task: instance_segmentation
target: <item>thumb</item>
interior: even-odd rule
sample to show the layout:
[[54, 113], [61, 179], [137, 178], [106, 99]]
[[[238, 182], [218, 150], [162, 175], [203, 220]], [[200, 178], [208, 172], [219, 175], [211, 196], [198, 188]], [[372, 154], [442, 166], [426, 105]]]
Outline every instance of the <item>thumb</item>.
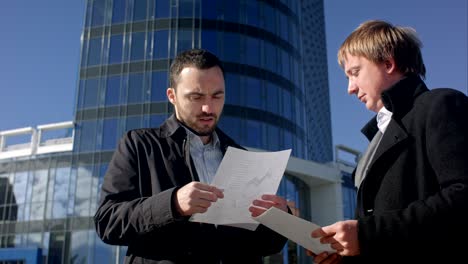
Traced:
[[313, 230], [311, 234], [311, 235], [313, 238], [317, 238], [325, 236], [327, 233], [322, 229], [324, 228], [318, 228], [314, 230]]

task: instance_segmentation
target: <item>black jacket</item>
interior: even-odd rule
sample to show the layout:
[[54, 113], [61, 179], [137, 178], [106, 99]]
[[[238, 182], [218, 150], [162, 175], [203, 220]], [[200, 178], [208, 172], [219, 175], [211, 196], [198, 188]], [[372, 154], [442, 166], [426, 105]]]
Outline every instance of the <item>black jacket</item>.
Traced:
[[[438, 89], [428, 90], [424, 83], [420, 78], [414, 76], [405, 78], [383, 93], [382, 100], [386, 108], [394, 113], [371, 162], [368, 172], [359, 189], [357, 199], [358, 236], [360, 243], [361, 257], [359, 263], [407, 263], [409, 259], [418, 259], [417, 263], [430, 263], [444, 259], [441, 263], [448, 263], [448, 259], [458, 257], [464, 259], [466, 242], [462, 242], [468, 234], [468, 98], [460, 92], [452, 89]], [[377, 123], [374, 117], [362, 131], [370, 140], [377, 131]]]
[[[253, 231], [232, 227], [198, 223], [188, 221], [188, 217], [181, 217], [177, 215], [173, 202], [176, 190], [190, 182], [199, 180], [189, 152], [189, 147], [186, 143], [186, 132], [173, 115], [160, 128], [131, 130], [123, 136], [113, 156], [104, 179], [100, 205], [94, 217], [97, 233], [105, 243], [128, 246], [126, 263], [219, 263], [220, 259], [224, 263], [262, 263], [262, 257], [279, 252], [285, 244], [286, 239], [262, 225]], [[242, 148], [221, 131], [217, 129], [222, 151], [225, 152], [228, 146]]]

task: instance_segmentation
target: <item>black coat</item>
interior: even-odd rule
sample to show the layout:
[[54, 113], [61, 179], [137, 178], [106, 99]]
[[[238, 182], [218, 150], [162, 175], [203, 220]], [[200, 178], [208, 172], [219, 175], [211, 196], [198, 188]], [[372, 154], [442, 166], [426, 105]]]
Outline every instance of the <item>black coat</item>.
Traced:
[[[186, 132], [173, 115], [160, 128], [131, 130], [121, 140], [109, 165], [102, 187], [101, 203], [94, 217], [97, 233], [105, 243], [128, 246], [126, 263], [219, 263], [220, 259], [223, 263], [262, 263], [262, 257], [279, 252], [285, 244], [286, 239], [262, 225], [253, 231], [232, 227], [198, 223], [188, 221], [188, 217], [177, 216], [173, 202], [176, 190], [190, 182], [199, 180], [186, 143]], [[216, 129], [223, 154], [229, 146], [242, 148], [220, 130]]]
[[[444, 264], [450, 258], [458, 257], [464, 260], [468, 224], [468, 98], [460, 92], [452, 89], [438, 89], [428, 90], [419, 77], [407, 77], [383, 93], [382, 100], [387, 109], [394, 113], [371, 162], [369, 170], [358, 191], [357, 202], [358, 236], [360, 243], [361, 257], [359, 263], [381, 263], [385, 262], [406, 263], [405, 258], [419, 259], [418, 263], [426, 263], [445, 258]], [[363, 132], [370, 141], [377, 129], [375, 117], [363, 128]]]

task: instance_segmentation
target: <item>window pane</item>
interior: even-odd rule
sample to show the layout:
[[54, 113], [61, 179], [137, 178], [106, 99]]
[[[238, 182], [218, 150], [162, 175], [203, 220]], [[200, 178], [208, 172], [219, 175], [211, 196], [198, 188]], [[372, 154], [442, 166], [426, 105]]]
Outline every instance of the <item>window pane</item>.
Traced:
[[168, 56], [168, 30], [162, 30], [160, 31], [156, 31], [154, 32], [153, 53], [153, 59], [158, 59], [167, 58]]
[[91, 166], [79, 166], [78, 169], [77, 182], [77, 186], [75, 196], [76, 197], [75, 202], [75, 216], [91, 216], [90, 207], [91, 187], [93, 167]]
[[286, 90], [282, 89], [281, 90], [282, 109], [281, 113], [282, 115], [282, 116], [289, 120], [292, 120], [292, 106], [293, 108], [292, 102], [292, 98], [290, 92]]
[[85, 152], [94, 150], [94, 145], [96, 133], [96, 121], [92, 120], [94, 121], [84, 121], [81, 123], [81, 127], [78, 127], [78, 131], [79, 130], [81, 135], [80, 138], [80, 144], [79, 149], [81, 152]]
[[222, 2], [224, 6], [224, 20], [229, 22], [233, 22], [237, 23], [239, 20], [239, 11], [240, 7], [239, 5], [239, 1], [222, 1]]
[[180, 52], [192, 48], [192, 41], [193, 43], [192, 35], [192, 31], [186, 30], [180, 30], [178, 31], [177, 44], [177, 48], [178, 52]]
[[261, 104], [262, 106], [261, 99], [261, 84], [259, 80], [255, 78], [247, 77], [245, 77], [245, 85], [243, 85], [244, 90], [247, 91], [243, 94], [249, 94], [246, 97], [247, 102], [247, 106], [254, 108], [261, 109]]
[[44, 218], [45, 203], [43, 202], [39, 203], [33, 203], [31, 204], [30, 215], [29, 220], [43, 220]]
[[246, 55], [247, 64], [254, 66], [260, 67], [261, 66], [260, 61], [261, 52], [259, 39], [251, 37], [247, 37], [246, 40]]
[[16, 203], [21, 204], [25, 203], [27, 182], [28, 174], [28, 173], [24, 171], [22, 172], [18, 172], [15, 174], [14, 181], [14, 185], [13, 189], [14, 191], [14, 195], [16, 198]]
[[201, 41], [202, 48], [207, 50], [213, 53], [213, 54], [217, 54], [218, 53], [217, 48], [217, 34], [215, 31], [209, 30], [203, 30], [202, 33], [202, 43]]
[[243, 142], [241, 142], [241, 123], [239, 119], [240, 118], [224, 115], [220, 120], [219, 126], [221, 130], [222, 130], [228, 134], [231, 138], [238, 142], [239, 142], [242, 146]]
[[98, 26], [103, 25], [104, 21], [104, 17], [105, 3], [107, 1], [93, 1], [92, 18], [91, 26]]
[[32, 188], [33, 188], [32, 192], [33, 198], [32, 196], [32, 201], [37, 202], [41, 202], [45, 201], [46, 197], [47, 186], [48, 176], [48, 170], [46, 169], [44, 170], [39, 170], [35, 171], [33, 176], [32, 183]]
[[279, 113], [279, 88], [278, 86], [267, 82], [267, 87], [266, 85], [267, 91], [267, 95], [268, 95], [266, 99], [267, 103], [267, 110], [273, 113]]
[[166, 117], [165, 115], [151, 115], [150, 122], [150, 127], [158, 127], [165, 121]]
[[152, 102], [156, 102], [167, 101], [166, 91], [168, 87], [167, 72], [163, 71], [165, 72], [154, 72], [152, 73], [151, 90], [151, 100]]
[[261, 124], [257, 121], [247, 120], [247, 138], [246, 142], [248, 146], [256, 148], [261, 148]]
[[239, 54], [240, 52], [240, 40], [238, 34], [234, 33], [226, 32], [223, 37], [224, 42], [224, 59], [225, 61], [234, 62], [240, 62]]
[[215, 2], [211, 0], [202, 0], [202, 17], [205, 19], [215, 19], [217, 18], [216, 5], [216, 4], [218, 1]]
[[124, 22], [125, 16], [125, 0], [115, 0], [113, 1], [112, 18], [112, 23], [114, 24]]
[[68, 186], [71, 170], [69, 167], [61, 167], [56, 169], [55, 181], [53, 199], [55, 201], [67, 201], [68, 195]]
[[275, 34], [276, 32], [276, 10], [273, 8], [268, 4], [264, 2], [263, 3], [263, 13], [264, 21], [263, 28]]
[[142, 117], [140, 116], [134, 116], [132, 117], [128, 117], [126, 121], [126, 131], [130, 131], [129, 130], [142, 128]]
[[98, 101], [98, 89], [99, 79], [89, 79], [85, 81], [85, 88], [84, 92], [85, 92], [83, 104], [84, 108], [92, 108], [97, 107]]
[[106, 86], [105, 103], [106, 106], [117, 105], [119, 102], [120, 92], [120, 88], [121, 76], [111, 76], [113, 77], [108, 77]]
[[106, 119], [104, 120], [103, 129], [103, 138], [102, 149], [105, 150], [110, 150], [115, 149], [118, 140], [117, 137], [117, 119]]
[[226, 104], [239, 105], [240, 105], [241, 98], [240, 89], [240, 83], [239, 76], [235, 74], [229, 74], [229, 72], [226, 76]]
[[145, 33], [143, 32], [132, 33], [131, 48], [131, 61], [141, 60], [144, 59], [145, 43]]
[[246, 24], [251, 25], [257, 27], [260, 25], [259, 20], [259, 1], [253, 1], [247, 0], [246, 3]]
[[286, 79], [291, 80], [291, 76], [290, 61], [290, 57], [288, 53], [286, 51], [282, 50], [281, 51], [282, 59], [281, 63], [282, 67], [282, 70], [281, 75], [285, 77]]
[[92, 66], [97, 65], [100, 63], [101, 51], [101, 46], [102, 38], [92, 38], [94, 39], [90, 39], [89, 43], [88, 58], [88, 66]]
[[110, 37], [110, 43], [109, 60], [109, 64], [117, 63], [121, 63], [122, 61], [123, 49], [122, 51], [123, 41], [123, 35], [115, 35]]
[[168, 18], [169, 16], [169, 5], [170, 1], [166, 0], [156, 0], [155, 3], [155, 17], [158, 18]]
[[280, 141], [279, 132], [279, 128], [273, 125], [268, 125], [268, 149], [272, 151], [277, 151], [280, 149], [279, 145]]
[[143, 74], [139, 73], [141, 74], [131, 74], [129, 77], [128, 98], [128, 103], [137, 103], [142, 102], [143, 98], [144, 85], [143, 84]]
[[265, 56], [266, 60], [265, 67], [272, 72], [276, 72], [277, 62], [277, 58], [276, 47], [269, 42], [264, 41], [265, 51]]
[[135, 0], [134, 5], [134, 12], [133, 21], [137, 21], [144, 20], [146, 19], [147, 7], [147, 0]]
[[179, 0], [179, 17], [192, 17], [194, 16], [193, 11], [194, 5], [194, 1], [192, 0]]

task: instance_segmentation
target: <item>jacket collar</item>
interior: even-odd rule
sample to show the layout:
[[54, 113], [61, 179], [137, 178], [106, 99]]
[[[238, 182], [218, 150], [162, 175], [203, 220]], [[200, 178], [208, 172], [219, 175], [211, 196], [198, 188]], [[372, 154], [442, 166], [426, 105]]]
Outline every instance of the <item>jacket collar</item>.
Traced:
[[[165, 138], [170, 137], [185, 139], [187, 135], [186, 131], [182, 124], [176, 118], [175, 114], [172, 114], [159, 128], [160, 132], [160, 136]], [[217, 126], [215, 130], [221, 145], [221, 149], [224, 154], [228, 146], [235, 146], [238, 148], [242, 148], [238, 145], [220, 129]]]
[[[389, 88], [382, 93], [382, 101], [384, 105], [387, 109], [393, 113], [392, 119], [400, 119], [407, 114], [412, 107], [416, 97], [425, 92], [429, 90], [428, 89], [424, 82], [421, 80], [419, 76], [411, 75], [405, 77]], [[375, 134], [378, 130], [377, 123], [375, 116], [360, 130], [370, 141]]]

